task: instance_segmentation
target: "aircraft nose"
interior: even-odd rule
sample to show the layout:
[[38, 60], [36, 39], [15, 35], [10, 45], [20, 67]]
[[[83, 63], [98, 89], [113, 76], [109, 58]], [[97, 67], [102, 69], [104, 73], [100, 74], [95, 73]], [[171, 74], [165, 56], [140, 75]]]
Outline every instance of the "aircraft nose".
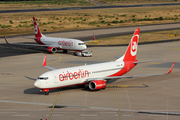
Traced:
[[41, 86], [41, 81], [40, 80], [36, 80], [34, 84], [34, 86], [36, 86], [38, 88], [42, 87]]
[[83, 48], [86, 49], [87, 47], [85, 44]]

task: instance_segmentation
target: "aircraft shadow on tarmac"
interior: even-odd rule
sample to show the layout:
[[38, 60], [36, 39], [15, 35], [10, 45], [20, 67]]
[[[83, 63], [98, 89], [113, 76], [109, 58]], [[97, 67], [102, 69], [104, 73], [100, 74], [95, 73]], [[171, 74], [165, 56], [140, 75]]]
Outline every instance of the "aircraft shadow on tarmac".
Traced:
[[37, 53], [42, 52], [40, 53], [45, 53], [47, 52], [46, 48], [40, 47], [29, 46], [15, 45], [1, 44], [0, 45], [0, 57], [6, 57], [10, 56], [23, 55]]
[[[61, 88], [60, 91], [66, 91], [70, 90], [81, 89], [83, 91], [94, 92], [99, 91], [101, 90], [97, 90], [93, 91], [89, 89], [88, 84], [86, 84], [84, 88], [79, 88], [77, 85], [68, 87]], [[40, 89], [35, 87], [31, 88], [29, 88], [25, 90], [24, 89], [24, 94], [45, 94], [42, 92], [40, 92]], [[49, 92], [52, 93], [57, 92], [60, 90], [58, 89], [51, 89]], [[114, 79], [116, 80], [112, 80], [107, 83], [107, 84], [110, 83], [114, 82], [119, 79]], [[25, 76], [27, 78], [31, 80], [34, 80], [35, 82], [36, 79]]]
[[[66, 108], [68, 106], [63, 106], [55, 105], [54, 108]], [[54, 106], [50, 106], [47, 108], [52, 108]]]
[[[44, 95], [44, 93], [39, 90], [41, 89], [34, 87], [33, 88], [29, 88], [24, 90], [24, 94], [37, 94], [42, 95], [40, 94]], [[84, 88], [78, 88], [78, 86], [71, 86], [69, 87], [61, 88], [60, 91], [64, 91], [71, 90], [80, 89], [84, 91], [95, 92], [95, 91], [90, 90], [88, 86], [87, 86]], [[58, 89], [52, 89], [48, 92], [51, 93], [57, 92], [60, 90]]]
[[[18, 45], [12, 45], [4, 44], [0, 44], [0, 51], [1, 55], [0, 53], [0, 58], [3, 57], [14, 56], [19, 55], [23, 55], [37, 53], [41, 53], [50, 54], [47, 52], [47, 48], [43, 47], [32, 46]], [[67, 54], [62, 52], [63, 51], [59, 51], [56, 53]], [[74, 55], [72, 54], [74, 53], [70, 52], [66, 55]], [[27, 43], [27, 42], [24, 44], [34, 44], [30, 42]]]

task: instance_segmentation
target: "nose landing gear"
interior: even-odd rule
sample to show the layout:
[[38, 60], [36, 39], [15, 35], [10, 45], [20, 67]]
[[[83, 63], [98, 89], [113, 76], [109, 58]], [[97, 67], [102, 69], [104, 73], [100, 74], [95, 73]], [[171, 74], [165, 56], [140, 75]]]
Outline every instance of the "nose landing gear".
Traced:
[[44, 92], [44, 95], [49, 95], [49, 92]]
[[44, 92], [44, 95], [49, 95], [49, 89], [44, 89], [39, 91]]

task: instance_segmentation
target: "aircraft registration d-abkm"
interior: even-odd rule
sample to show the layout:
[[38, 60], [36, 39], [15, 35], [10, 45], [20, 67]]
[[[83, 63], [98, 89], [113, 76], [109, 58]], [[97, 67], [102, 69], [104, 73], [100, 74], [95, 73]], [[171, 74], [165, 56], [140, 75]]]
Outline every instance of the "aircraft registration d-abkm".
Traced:
[[122, 76], [131, 70], [133, 68], [139, 63], [147, 62], [152, 61], [156, 61], [154, 60], [140, 61], [136, 60], [136, 57], [138, 45], [139, 36], [140, 28], [136, 29], [124, 55], [116, 60], [115, 61], [88, 65], [72, 67], [69, 68], [57, 69], [47, 66], [46, 65], [46, 55], [45, 55], [43, 63], [43, 67], [45, 67], [51, 70], [39, 76], [35, 82], [34, 85], [42, 91], [47, 95], [49, 94], [49, 90], [52, 89], [60, 88], [69, 86], [78, 85], [83, 86], [81, 85], [89, 84], [89, 88], [92, 90], [105, 89], [106, 85], [106, 82], [113, 79], [128, 78], [138, 77], [143, 76], [164, 75], [171, 73], [172, 70], [174, 66], [175, 62], [173, 64], [169, 71], [167, 73], [153, 74], [136, 75], [128, 76]]
[[35, 38], [31, 38], [29, 39], [33, 39], [39, 44], [24, 44], [12, 43], [8, 43], [7, 39], [6, 41], [6, 36], [5, 39], [6, 43], [11, 44], [22, 45], [39, 46], [43, 47], [47, 47], [47, 51], [50, 53], [54, 53], [58, 51], [56, 50], [63, 50], [64, 53], [67, 53], [68, 50], [73, 51], [78, 51], [80, 52], [86, 49], [87, 47], [85, 43], [94, 41], [95, 40], [94, 33], [93, 36], [93, 40], [86, 41], [84, 42], [80, 40], [76, 39], [63, 38], [49, 37], [46, 36], [42, 34], [35, 18], [36, 17], [33, 17], [34, 29], [35, 34]]

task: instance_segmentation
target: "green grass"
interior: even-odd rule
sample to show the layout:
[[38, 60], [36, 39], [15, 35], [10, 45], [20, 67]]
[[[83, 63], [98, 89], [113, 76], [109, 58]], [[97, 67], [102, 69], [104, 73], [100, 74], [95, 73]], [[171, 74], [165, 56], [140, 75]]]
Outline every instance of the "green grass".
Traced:
[[[177, 40], [179, 39], [180, 41], [180, 30], [168, 30], [166, 31], [160, 31], [152, 32], [140, 33], [140, 36], [139, 43], [144, 43], [159, 41], [164, 41]], [[99, 39], [96, 39], [99, 41], [95, 43], [91, 42], [93, 43], [85, 43], [88, 45], [116, 45], [129, 44], [130, 39], [131, 41], [132, 34], [128, 34], [130, 35], [124, 35], [112, 37], [103, 38]]]
[[154, 3], [159, 3], [172, 2], [170, 3], [175, 2], [180, 2], [179, 0], [96, 0], [99, 2], [106, 4], [141, 4], [145, 3], [143, 4]]
[[[47, 12], [25, 13], [19, 13], [5, 14], [1, 14], [0, 19], [1, 23], [0, 30], [0, 36], [2, 36], [24, 34], [34, 33], [33, 26], [32, 16], [35, 16], [42, 32], [66, 31], [71, 30], [78, 30], [100, 28], [114, 27], [129, 26], [144, 25], [151, 24], [172, 23], [176, 22], [180, 22], [180, 6], [167, 6], [165, 7], [157, 7], [137, 8], [115, 9], [102, 9], [97, 11], [95, 10], [88, 10], [84, 11], [84, 10], [62, 11]], [[19, 16], [21, 16], [21, 18], [19, 21]], [[42, 30], [46, 29], [46, 31]]]

